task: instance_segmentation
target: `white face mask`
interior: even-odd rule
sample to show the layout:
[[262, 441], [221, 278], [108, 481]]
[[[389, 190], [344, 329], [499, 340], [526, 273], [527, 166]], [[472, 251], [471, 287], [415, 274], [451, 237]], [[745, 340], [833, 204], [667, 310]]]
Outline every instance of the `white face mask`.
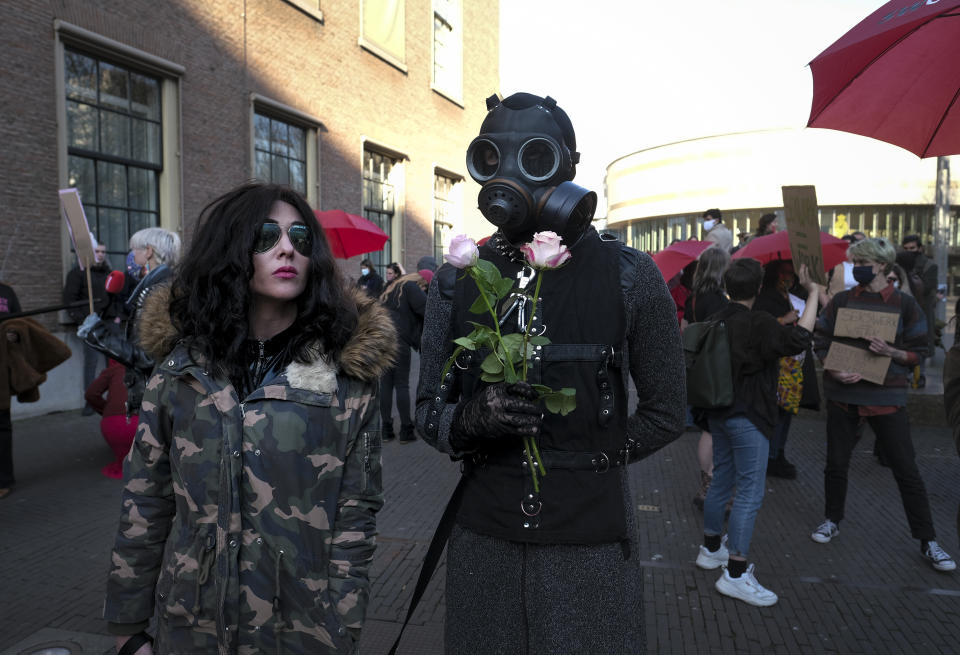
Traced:
[[367, 268], [362, 268], [361, 271], [362, 276], [365, 276], [369, 274], [369, 269]]
[[709, 231], [713, 229], [713, 228], [718, 222], [714, 219], [708, 219], [703, 221], [703, 227], [705, 231]]

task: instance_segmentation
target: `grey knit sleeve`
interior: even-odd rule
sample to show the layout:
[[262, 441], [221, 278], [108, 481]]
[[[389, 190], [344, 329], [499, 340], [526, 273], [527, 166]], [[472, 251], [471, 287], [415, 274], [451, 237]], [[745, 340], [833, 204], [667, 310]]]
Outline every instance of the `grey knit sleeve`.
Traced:
[[[416, 400], [416, 425], [424, 440], [439, 451], [455, 456], [459, 455], [450, 445], [450, 429], [458, 399], [452, 396], [438, 406], [435, 400], [439, 395], [443, 367], [452, 352], [451, 321], [453, 307], [452, 294], [452, 281], [457, 271], [445, 263], [433, 278], [427, 298], [420, 354], [420, 369]], [[432, 424], [437, 426], [432, 429], [427, 427]], [[431, 414], [437, 408], [438, 415]]]
[[685, 422], [686, 400], [683, 355], [675, 307], [661, 274], [650, 256], [625, 247], [620, 266], [625, 283], [623, 290], [627, 328], [626, 333], [629, 372], [637, 390], [638, 404], [635, 413], [628, 418], [628, 437], [637, 442], [636, 458], [642, 459], [670, 443], [682, 433]]

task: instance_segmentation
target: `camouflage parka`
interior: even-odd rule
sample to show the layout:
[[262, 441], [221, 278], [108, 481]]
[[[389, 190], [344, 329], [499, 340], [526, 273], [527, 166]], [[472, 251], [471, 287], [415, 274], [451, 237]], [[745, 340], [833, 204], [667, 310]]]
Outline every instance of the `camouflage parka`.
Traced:
[[128, 634], [144, 628], [156, 611], [157, 630], [154, 653], [171, 653], [355, 653], [368, 602], [368, 569], [375, 549], [376, 513], [382, 505], [380, 420], [376, 396], [378, 378], [392, 363], [396, 338], [386, 312], [373, 301], [355, 294], [361, 320], [337, 362], [322, 357], [309, 364], [293, 362], [282, 373], [241, 400], [230, 383], [214, 376], [190, 358], [182, 342], [169, 350], [174, 335], [167, 310], [170, 292], [166, 289], [152, 296], [141, 318], [141, 343], [159, 362], [146, 386], [136, 438], [125, 463], [125, 483], [119, 527], [112, 556], [104, 614], [114, 633]]

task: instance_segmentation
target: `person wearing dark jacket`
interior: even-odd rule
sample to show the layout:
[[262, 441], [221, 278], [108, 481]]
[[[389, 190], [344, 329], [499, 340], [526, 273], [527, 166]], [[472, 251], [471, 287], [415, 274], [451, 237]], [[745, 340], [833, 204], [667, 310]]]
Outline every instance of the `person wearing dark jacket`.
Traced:
[[[778, 601], [777, 595], [759, 584], [747, 559], [755, 521], [763, 499], [769, 443], [775, 432], [778, 414], [777, 395], [778, 359], [800, 353], [810, 345], [817, 307], [815, 301], [807, 305], [796, 326], [783, 326], [767, 312], [752, 310], [760, 289], [763, 272], [759, 262], [747, 258], [734, 261], [724, 275], [725, 288], [732, 302], [710, 318], [725, 321], [729, 340], [735, 403], [729, 408], [711, 410], [706, 413], [713, 439], [714, 459], [713, 479], [704, 504], [704, 541], [696, 561], [697, 567], [710, 570], [724, 566], [724, 571], [714, 586], [720, 593], [755, 606], [770, 606]], [[736, 493], [729, 519], [726, 546], [722, 537], [725, 505], [735, 485]], [[800, 269], [800, 281], [814, 299], [818, 297], [818, 285], [810, 279], [805, 266]]]
[[397, 362], [380, 379], [380, 407], [384, 442], [392, 440], [394, 436], [392, 412], [394, 393], [401, 422], [399, 443], [408, 443], [416, 440], [410, 406], [409, 378], [411, 355], [411, 349], [419, 350], [426, 299], [425, 289], [427, 284], [419, 273], [409, 273], [393, 280], [380, 296], [381, 303], [388, 309], [398, 337]]
[[[954, 571], [956, 564], [937, 542], [930, 506], [924, 483], [917, 468], [906, 407], [908, 374], [927, 353], [927, 330], [923, 311], [914, 299], [895, 290], [885, 277], [896, 258], [894, 247], [885, 239], [866, 239], [850, 246], [848, 253], [858, 285], [851, 290], [838, 293], [822, 312], [816, 327], [816, 351], [821, 360], [825, 358], [832, 344], [839, 343], [890, 358], [883, 384], [878, 384], [864, 379], [859, 372], [828, 369], [824, 370], [824, 394], [827, 401], [827, 450], [824, 474], [825, 520], [810, 536], [814, 541], [825, 544], [839, 536], [839, 524], [843, 518], [848, 485], [848, 471], [853, 450], [859, 438], [859, 426], [866, 421], [875, 434], [897, 483], [912, 537], [920, 541], [920, 555], [937, 571]], [[842, 308], [898, 315], [896, 334], [892, 344], [876, 336], [865, 339], [840, 338], [834, 335], [838, 312]]]
[[[785, 446], [793, 415], [798, 412], [804, 385], [816, 385], [816, 379], [807, 380], [805, 375], [811, 368], [805, 365], [806, 352], [801, 355], [781, 358], [778, 385], [778, 418], [776, 432], [770, 443], [767, 476], [795, 479], [797, 475], [796, 466], [785, 457]], [[781, 325], [794, 325], [800, 315], [790, 298], [790, 291], [797, 281], [792, 260], [774, 260], [765, 264], [763, 286], [752, 309], [769, 312]]]
[[95, 313], [88, 316], [78, 329], [77, 334], [89, 346], [124, 365], [127, 369], [124, 381], [128, 388], [127, 415], [134, 415], [139, 409], [147, 377], [153, 369], [155, 361], [139, 346], [138, 320], [144, 304], [150, 294], [170, 280], [173, 274], [173, 266], [179, 257], [181, 242], [177, 234], [162, 228], [154, 227], [142, 229], [131, 236], [130, 247], [135, 256], [135, 261], [144, 274], [124, 303], [121, 311], [128, 319], [122, 332], [115, 329], [110, 321], [104, 320]]
[[[494, 318], [469, 312], [480, 295], [475, 282], [447, 262], [436, 271], [428, 294], [416, 412], [418, 431], [427, 443], [463, 464], [447, 551], [445, 652], [475, 655], [587, 653], [630, 655], [646, 652], [639, 528], [628, 465], [647, 457], [677, 438], [683, 429], [685, 394], [682, 351], [673, 300], [652, 258], [609, 237], [601, 237], [591, 223], [597, 195], [572, 182], [579, 157], [571, 121], [553, 99], [518, 92], [506, 98], [490, 96], [480, 134], [467, 149], [467, 165], [473, 179], [483, 185], [479, 197], [481, 213], [498, 228], [477, 254], [520, 288], [540, 290], [536, 308], [524, 298], [506, 299], [497, 326], [509, 336], [528, 328], [551, 339], [532, 356], [527, 382], [483, 381], [482, 356], [458, 358], [451, 370], [443, 371], [458, 339], [467, 335], [478, 320], [493, 330]], [[542, 272], [530, 267], [521, 250], [538, 232], [565, 243], [572, 257], [558, 269]], [[576, 408], [565, 416], [547, 411], [530, 383], [575, 387]], [[533, 485], [523, 437], [536, 438], [546, 473], [538, 489]], [[627, 408], [629, 381], [633, 381], [639, 401], [631, 414]], [[541, 208], [530, 203], [542, 197]]]
[[365, 291], [368, 296], [375, 299], [379, 297], [383, 289], [384, 284], [383, 280], [377, 273], [371, 260], [366, 258], [361, 261], [361, 276], [357, 282], [357, 286]]
[[[116, 312], [110, 312], [111, 296], [107, 293], [105, 282], [111, 271], [110, 265], [106, 258], [106, 246], [93, 241], [95, 261], [90, 267], [91, 288], [94, 310], [105, 320], [116, 316]], [[65, 304], [88, 299], [88, 294], [85, 271], [80, 269], [79, 264], [68, 272], [63, 290], [62, 297]], [[83, 390], [87, 389], [97, 375], [98, 359], [105, 363], [106, 358], [101, 358], [98, 352], [87, 344], [83, 346]], [[88, 305], [66, 309], [72, 322], [77, 325], [81, 324], [88, 313]], [[93, 413], [93, 408], [87, 403], [82, 411], [85, 416]]]
[[[0, 409], [0, 500], [10, 493], [15, 481], [13, 469], [12, 442], [12, 424], [9, 406]], [[18, 298], [12, 287], [6, 284], [0, 283], [0, 315], [19, 313], [21, 308]]]
[[[727, 305], [729, 301], [723, 287], [723, 275], [730, 263], [730, 255], [724, 250], [718, 247], [711, 247], [702, 253], [698, 259], [691, 292], [686, 300], [680, 329], [685, 329], [686, 324], [703, 321]], [[697, 456], [699, 467], [699, 487], [691, 502], [702, 511], [704, 501], [712, 480], [713, 470], [713, 444], [710, 432], [706, 429], [702, 429], [697, 448]]]
[[901, 243], [903, 250], [896, 258], [911, 279], [920, 281], [913, 290], [913, 294], [925, 315], [927, 326], [927, 354], [919, 361], [920, 371], [920, 376], [917, 380], [917, 387], [922, 388], [926, 386], [925, 369], [926, 357], [932, 357], [934, 353], [936, 340], [936, 312], [937, 300], [936, 293], [938, 281], [938, 266], [924, 254], [922, 242], [919, 235], [913, 234], [904, 237]]

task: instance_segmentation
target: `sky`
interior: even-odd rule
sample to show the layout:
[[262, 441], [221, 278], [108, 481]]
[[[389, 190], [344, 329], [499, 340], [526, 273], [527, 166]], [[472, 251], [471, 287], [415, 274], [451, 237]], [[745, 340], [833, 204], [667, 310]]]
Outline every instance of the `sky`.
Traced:
[[500, 0], [500, 93], [505, 96], [520, 90], [553, 97], [572, 119], [581, 156], [576, 182], [599, 193], [598, 217], [606, 214], [603, 185], [606, 166], [618, 157], [650, 147], [698, 137], [769, 128], [803, 127], [809, 115], [813, 81], [807, 64], [862, 19], [886, 3], [876, 0], [593, 0]]

